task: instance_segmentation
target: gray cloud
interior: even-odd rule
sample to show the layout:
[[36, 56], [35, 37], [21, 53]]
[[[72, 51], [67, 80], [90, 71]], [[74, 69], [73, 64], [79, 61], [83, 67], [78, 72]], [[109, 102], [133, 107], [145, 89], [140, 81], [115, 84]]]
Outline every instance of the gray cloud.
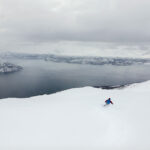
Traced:
[[0, 44], [4, 46], [0, 48], [2, 49], [6, 46], [8, 42], [14, 46], [19, 44], [20, 45], [27, 43], [33, 42], [34, 44], [39, 43], [63, 41], [95, 42], [117, 43], [119, 45], [133, 45], [137, 45], [139, 49], [149, 49], [150, 33], [149, 26], [150, 28], [150, 1], [146, 0], [131, 0], [133, 1], [125, 0], [75, 0], [25, 0], [0, 0]]

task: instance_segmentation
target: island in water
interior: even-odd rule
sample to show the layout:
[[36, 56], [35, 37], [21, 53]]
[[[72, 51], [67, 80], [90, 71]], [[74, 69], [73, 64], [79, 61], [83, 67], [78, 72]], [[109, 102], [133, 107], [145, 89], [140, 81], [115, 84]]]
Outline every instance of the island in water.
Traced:
[[7, 62], [3, 63], [0, 63], [0, 74], [4, 74], [9, 73], [17, 72], [23, 69], [21, 66], [15, 65], [11, 63]]

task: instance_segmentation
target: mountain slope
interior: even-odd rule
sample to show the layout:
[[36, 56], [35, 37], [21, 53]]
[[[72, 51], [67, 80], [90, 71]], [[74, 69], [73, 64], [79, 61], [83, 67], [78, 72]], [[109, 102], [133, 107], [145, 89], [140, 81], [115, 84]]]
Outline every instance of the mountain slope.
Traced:
[[[149, 99], [150, 95], [150, 82], [148, 82], [132, 85], [124, 89], [107, 90], [103, 90], [90, 87], [72, 89], [50, 95], [46, 95], [23, 99], [4, 99], [0, 101], [0, 150], [36, 150], [41, 149], [45, 150], [49, 149], [60, 150], [100, 150], [98, 149], [107, 150], [113, 149], [118, 150], [149, 150], [150, 148], [149, 138], [150, 126], [150, 121], [149, 117], [150, 111], [149, 107], [150, 101]], [[111, 97], [114, 104], [106, 107], [103, 106], [106, 98]]]

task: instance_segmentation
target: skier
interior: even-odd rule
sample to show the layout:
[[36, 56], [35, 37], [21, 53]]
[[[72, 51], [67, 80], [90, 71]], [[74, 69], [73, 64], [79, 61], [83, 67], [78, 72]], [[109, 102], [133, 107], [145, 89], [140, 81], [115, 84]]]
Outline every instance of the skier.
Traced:
[[111, 104], [109, 103], [113, 104], [113, 101], [112, 103], [111, 98], [109, 98], [105, 101], [106, 104], [104, 106]]

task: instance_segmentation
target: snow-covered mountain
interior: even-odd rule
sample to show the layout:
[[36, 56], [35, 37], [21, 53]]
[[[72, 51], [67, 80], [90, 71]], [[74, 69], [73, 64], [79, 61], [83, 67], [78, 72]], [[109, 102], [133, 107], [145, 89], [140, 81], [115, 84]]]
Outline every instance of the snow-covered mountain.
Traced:
[[3, 73], [10, 73], [19, 71], [23, 68], [20, 66], [18, 66], [11, 63], [5, 62], [7, 63], [0, 63], [0, 74]]
[[124, 66], [136, 64], [150, 64], [150, 59], [142, 58], [132, 58], [114, 57], [96, 57], [96, 56], [91, 57], [83, 56], [85, 57], [79, 56], [66, 56], [47, 54], [36, 54], [18, 53], [2, 53], [0, 57], [2, 58], [11, 59], [9, 58], [26, 59], [30, 59], [34, 60], [35, 59], [39, 59], [47, 61], [57, 62], [60, 63], [64, 62], [64, 63], [81, 64], [99, 65], [104, 65], [106, 64], [120, 66]]
[[[0, 100], [0, 149], [3, 150], [65, 150], [150, 150], [150, 145], [149, 141], [150, 137], [150, 121], [149, 117], [150, 111], [150, 81], [132, 85], [123, 89], [104, 90], [90, 87], [72, 89], [50, 95], [46, 95], [23, 99], [18, 99], [12, 98]], [[111, 97], [114, 104], [106, 107], [103, 106], [105, 100], [109, 97]]]

